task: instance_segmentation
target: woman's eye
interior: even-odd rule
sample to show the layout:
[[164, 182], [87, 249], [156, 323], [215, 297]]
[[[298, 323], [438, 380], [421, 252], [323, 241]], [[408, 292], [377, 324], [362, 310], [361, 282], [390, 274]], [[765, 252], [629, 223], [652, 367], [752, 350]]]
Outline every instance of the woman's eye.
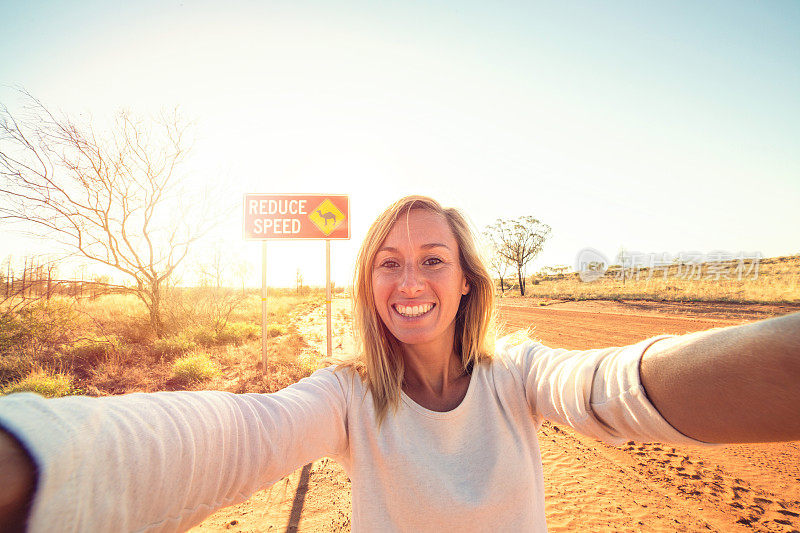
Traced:
[[441, 259], [433, 257], [433, 258], [426, 259], [424, 262], [425, 265], [432, 266], [437, 265], [443, 262]]
[[398, 266], [399, 266], [397, 262], [393, 260], [386, 260], [382, 262], [381, 261], [380, 266], [386, 268], [394, 268]]

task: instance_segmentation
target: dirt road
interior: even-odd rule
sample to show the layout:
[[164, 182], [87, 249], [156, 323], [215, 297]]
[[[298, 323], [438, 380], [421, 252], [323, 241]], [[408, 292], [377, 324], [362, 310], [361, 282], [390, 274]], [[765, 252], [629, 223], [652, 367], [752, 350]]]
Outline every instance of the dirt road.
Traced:
[[[633, 443], [619, 448], [608, 446], [550, 423], [544, 425], [539, 436], [545, 472], [547, 522], [551, 531], [800, 531], [800, 442], [763, 445], [741, 445], [717, 448], [683, 447]], [[507, 299], [500, 306], [500, 317], [507, 329], [534, 327], [533, 334], [547, 345], [578, 349], [629, 344], [660, 333], [683, 333], [733, 324], [795, 311], [791, 308], [746, 306], [699, 306], [650, 303], [572, 302], [541, 306], [530, 300]], [[242, 504], [218, 512], [192, 531], [339, 531], [350, 530], [349, 479], [334, 461], [323, 459], [296, 472]], [[348, 319], [346, 302], [339, 302], [333, 314], [340, 322]], [[310, 326], [320, 321], [311, 317]]]

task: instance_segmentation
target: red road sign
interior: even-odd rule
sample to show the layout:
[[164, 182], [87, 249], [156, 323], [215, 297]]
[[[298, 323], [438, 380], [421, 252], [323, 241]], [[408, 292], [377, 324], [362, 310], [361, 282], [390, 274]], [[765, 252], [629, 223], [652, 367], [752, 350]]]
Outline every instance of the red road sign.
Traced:
[[244, 201], [244, 239], [346, 239], [350, 239], [349, 208], [349, 197], [345, 195], [325, 195], [319, 194], [291, 195], [245, 194]]

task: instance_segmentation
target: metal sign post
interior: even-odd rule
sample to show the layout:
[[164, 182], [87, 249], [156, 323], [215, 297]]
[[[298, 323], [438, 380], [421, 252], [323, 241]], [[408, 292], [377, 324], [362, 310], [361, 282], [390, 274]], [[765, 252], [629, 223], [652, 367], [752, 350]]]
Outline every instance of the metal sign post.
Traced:
[[245, 239], [262, 241], [262, 288], [261, 292], [262, 312], [262, 359], [264, 374], [268, 374], [267, 333], [267, 307], [266, 240], [275, 239], [326, 239], [326, 304], [327, 326], [327, 356], [332, 357], [332, 293], [330, 277], [330, 239], [350, 239], [349, 200], [348, 195], [292, 194], [271, 195], [267, 194], [244, 194], [244, 224], [243, 233]]
[[268, 376], [268, 362], [267, 339], [267, 276], [266, 272], [267, 262], [267, 242], [265, 239], [262, 243], [262, 279], [261, 300], [262, 322], [261, 328], [262, 334], [262, 361], [264, 374]]
[[330, 239], [325, 239], [326, 247], [326, 305], [327, 327], [327, 356], [329, 360], [332, 355], [332, 322], [331, 318], [332, 296], [330, 276]]

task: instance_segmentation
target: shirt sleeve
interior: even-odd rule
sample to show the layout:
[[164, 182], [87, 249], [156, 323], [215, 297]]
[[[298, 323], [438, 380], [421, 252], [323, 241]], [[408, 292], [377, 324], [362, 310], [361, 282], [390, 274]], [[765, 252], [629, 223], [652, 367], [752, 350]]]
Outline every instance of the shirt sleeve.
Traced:
[[629, 441], [706, 445], [679, 432], [667, 422], [650, 401], [640, 380], [639, 365], [645, 350], [659, 340], [670, 336], [654, 337], [630, 346], [588, 350], [555, 349], [531, 342], [501, 350], [519, 372], [527, 402], [534, 416], [570, 426], [580, 432], [614, 445], [619, 445]]
[[274, 394], [235, 394], [215, 391], [140, 393], [104, 398], [72, 397], [48, 400], [27, 392], [0, 399], [0, 424], [23, 444], [37, 464], [39, 477], [29, 520], [29, 531], [183, 531], [219, 508], [245, 500], [251, 493], [270, 485], [303, 464], [326, 455], [336, 456], [346, 452], [346, 390], [341, 373], [328, 368]]

